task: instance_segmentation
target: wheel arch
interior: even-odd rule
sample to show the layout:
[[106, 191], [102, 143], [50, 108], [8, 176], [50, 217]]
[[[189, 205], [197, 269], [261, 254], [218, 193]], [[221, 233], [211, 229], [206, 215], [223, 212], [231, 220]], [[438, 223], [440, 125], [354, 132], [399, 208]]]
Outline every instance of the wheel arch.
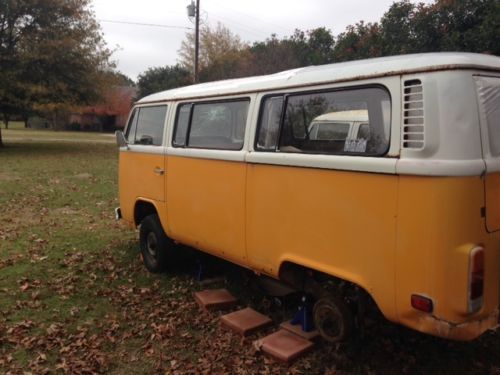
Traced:
[[278, 271], [278, 276], [280, 280], [286, 281], [286, 279], [292, 272], [295, 276], [299, 272], [305, 273], [311, 275], [315, 273], [340, 281], [351, 283], [353, 285], [363, 289], [368, 292], [368, 289], [362, 279], [356, 275], [340, 270], [327, 270], [319, 265], [309, 264], [310, 262], [293, 259], [283, 259], [280, 263]]
[[[373, 302], [381, 313], [387, 318], [389, 318], [381, 308], [380, 305], [375, 296], [363, 282], [354, 277], [349, 277], [347, 273], [338, 273], [326, 272], [318, 267], [297, 262], [293, 260], [283, 260], [280, 264], [278, 272], [278, 279], [298, 289], [302, 288], [309, 289], [308, 292], [314, 295], [315, 299], [321, 297], [322, 291], [318, 291], [317, 288], [322, 284], [316, 280], [331, 280], [337, 283], [346, 283], [348, 287], [358, 288], [366, 294]], [[316, 282], [311, 282], [312, 279]]]
[[135, 226], [139, 226], [142, 220], [147, 216], [153, 214], [159, 214], [159, 211], [154, 202], [146, 199], [141, 198], [136, 200], [134, 207], [134, 222]]

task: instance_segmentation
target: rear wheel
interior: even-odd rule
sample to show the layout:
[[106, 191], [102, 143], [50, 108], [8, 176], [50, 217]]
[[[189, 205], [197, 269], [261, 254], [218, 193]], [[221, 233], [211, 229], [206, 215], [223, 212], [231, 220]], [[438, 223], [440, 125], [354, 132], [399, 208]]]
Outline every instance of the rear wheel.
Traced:
[[345, 302], [340, 298], [332, 296], [320, 298], [315, 304], [313, 310], [313, 317], [315, 325], [320, 334], [326, 341], [334, 343], [346, 340], [349, 336], [353, 327], [353, 318], [351, 313]]
[[167, 237], [162, 227], [161, 223], [157, 214], [152, 214], [147, 216], [141, 221], [140, 230], [140, 245], [143, 261], [146, 268], [153, 273], [159, 273], [165, 271], [167, 267], [168, 255], [173, 245], [172, 241]]

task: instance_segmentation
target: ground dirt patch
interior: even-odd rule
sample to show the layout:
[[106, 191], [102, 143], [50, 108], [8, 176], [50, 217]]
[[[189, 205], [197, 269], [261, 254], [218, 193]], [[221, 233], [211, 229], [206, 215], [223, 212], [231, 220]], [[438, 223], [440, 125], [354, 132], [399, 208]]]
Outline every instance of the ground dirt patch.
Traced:
[[74, 176], [74, 178], [79, 179], [91, 179], [93, 177], [92, 174], [88, 173], [79, 173]]
[[10, 172], [10, 173], [0, 171], [0, 181], [7, 182], [14, 181], [18, 181], [20, 178], [18, 174], [14, 172]]

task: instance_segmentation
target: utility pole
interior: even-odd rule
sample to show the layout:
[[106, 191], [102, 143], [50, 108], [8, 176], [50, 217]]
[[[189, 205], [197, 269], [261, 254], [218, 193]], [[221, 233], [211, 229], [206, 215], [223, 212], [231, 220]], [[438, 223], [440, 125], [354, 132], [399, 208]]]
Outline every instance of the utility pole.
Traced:
[[200, 0], [196, 0], [196, 15], [195, 36], [195, 83], [199, 83], [199, 27], [200, 5]]
[[194, 4], [193, 0], [191, 0], [191, 4], [187, 6], [188, 13], [188, 17], [195, 17], [195, 48], [194, 71], [194, 83], [199, 83], [199, 27], [200, 5], [200, 0], [196, 0], [196, 7]]

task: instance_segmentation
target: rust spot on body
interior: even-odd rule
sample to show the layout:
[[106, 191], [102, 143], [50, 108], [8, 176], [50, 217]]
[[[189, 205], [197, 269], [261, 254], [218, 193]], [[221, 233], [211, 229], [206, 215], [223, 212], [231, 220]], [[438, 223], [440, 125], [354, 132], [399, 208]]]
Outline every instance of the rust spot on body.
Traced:
[[462, 323], [454, 323], [443, 320], [435, 316], [423, 316], [419, 321], [421, 330], [443, 338], [460, 341], [469, 341], [478, 337], [489, 329], [497, 329], [498, 327], [499, 311], [497, 310], [491, 314], [483, 318]]

